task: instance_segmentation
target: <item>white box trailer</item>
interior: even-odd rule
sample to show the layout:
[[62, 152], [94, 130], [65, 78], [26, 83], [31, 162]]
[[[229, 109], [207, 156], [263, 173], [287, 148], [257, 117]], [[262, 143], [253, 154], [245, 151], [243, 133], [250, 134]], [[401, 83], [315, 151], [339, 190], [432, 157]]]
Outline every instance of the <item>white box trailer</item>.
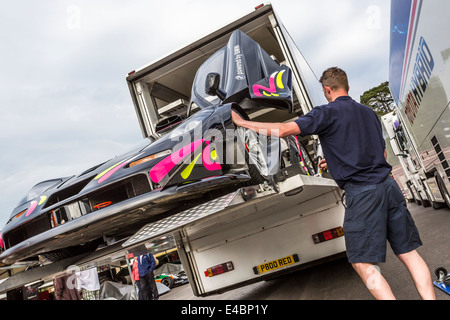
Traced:
[[450, 85], [450, 40], [442, 30], [447, 30], [449, 26], [447, 15], [450, 9], [450, 3], [444, 0], [430, 1], [414, 0], [410, 1], [392, 0], [391, 7], [390, 89], [396, 104], [395, 112], [385, 115], [382, 119], [389, 136], [394, 152], [398, 157], [402, 168], [395, 178], [403, 189], [407, 198], [425, 206], [440, 207], [444, 205], [450, 206], [450, 111], [449, 107]]
[[[129, 252], [137, 254], [150, 247], [152, 241], [170, 234], [174, 236], [181, 260], [195, 295], [204, 296], [238, 287], [286, 272], [310, 266], [324, 260], [342, 256], [345, 250], [342, 226], [344, 214], [344, 208], [341, 202], [341, 191], [330, 177], [316, 172], [312, 176], [286, 170], [283, 181], [273, 184], [263, 183], [253, 186], [244, 187], [214, 200], [146, 225], [122, 246]], [[226, 45], [232, 33], [236, 30], [242, 31], [255, 41], [274, 59], [292, 70], [292, 85], [294, 93], [294, 103], [291, 112], [277, 108], [254, 109], [247, 112], [251, 120], [277, 122], [290, 121], [308, 112], [315, 106], [326, 103], [320, 83], [280, 20], [271, 5], [262, 5], [256, 10], [160, 60], [130, 72], [127, 80], [143, 136], [158, 136], [157, 123], [172, 115], [185, 114], [196, 105], [189, 105], [192, 85], [198, 68], [217, 51]], [[318, 137], [306, 137], [303, 142], [312, 159], [316, 159], [321, 155]]]

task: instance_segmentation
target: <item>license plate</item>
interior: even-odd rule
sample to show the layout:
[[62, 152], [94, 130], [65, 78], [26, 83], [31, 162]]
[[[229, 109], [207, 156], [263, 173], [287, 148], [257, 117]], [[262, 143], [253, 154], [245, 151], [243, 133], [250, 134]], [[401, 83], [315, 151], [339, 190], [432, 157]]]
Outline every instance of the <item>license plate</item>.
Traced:
[[257, 274], [262, 274], [266, 272], [272, 271], [283, 267], [291, 265], [299, 261], [299, 258], [297, 254], [294, 254], [289, 256], [278, 259], [268, 262], [259, 265], [253, 268], [254, 273]]

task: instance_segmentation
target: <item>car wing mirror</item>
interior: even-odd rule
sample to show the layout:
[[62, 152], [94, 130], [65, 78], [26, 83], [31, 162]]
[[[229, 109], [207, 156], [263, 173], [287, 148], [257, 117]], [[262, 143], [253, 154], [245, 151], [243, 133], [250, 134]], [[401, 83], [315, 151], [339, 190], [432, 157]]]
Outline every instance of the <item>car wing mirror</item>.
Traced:
[[213, 96], [217, 96], [223, 101], [226, 97], [226, 93], [225, 93], [219, 89], [220, 81], [220, 75], [217, 73], [209, 73], [206, 78], [205, 88], [205, 92], [209, 95]]

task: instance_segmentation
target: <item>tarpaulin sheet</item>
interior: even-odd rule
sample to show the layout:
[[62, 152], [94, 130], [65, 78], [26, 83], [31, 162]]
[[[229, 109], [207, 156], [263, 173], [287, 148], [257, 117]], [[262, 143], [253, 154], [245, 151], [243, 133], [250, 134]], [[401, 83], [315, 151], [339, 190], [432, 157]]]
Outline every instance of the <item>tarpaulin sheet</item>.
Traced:
[[[100, 300], [137, 300], [137, 295], [135, 290], [133, 286], [111, 281], [106, 281], [101, 285], [100, 292]], [[168, 287], [163, 284], [156, 282], [159, 296], [160, 295], [164, 294], [170, 291]]]

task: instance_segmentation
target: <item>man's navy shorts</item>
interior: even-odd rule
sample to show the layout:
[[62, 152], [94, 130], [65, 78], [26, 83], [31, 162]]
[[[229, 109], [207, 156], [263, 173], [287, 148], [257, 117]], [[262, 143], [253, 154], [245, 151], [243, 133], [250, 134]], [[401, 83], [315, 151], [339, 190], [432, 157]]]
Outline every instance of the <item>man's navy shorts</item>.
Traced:
[[405, 199], [400, 189], [394, 179], [389, 176], [382, 183], [364, 186], [348, 183], [344, 184], [345, 194], [345, 216], [343, 226], [346, 246], [347, 256], [350, 263], [372, 263], [385, 262], [386, 254], [386, 239], [390, 244], [392, 249], [396, 255], [410, 252], [422, 245], [418, 230], [407, 208]]

